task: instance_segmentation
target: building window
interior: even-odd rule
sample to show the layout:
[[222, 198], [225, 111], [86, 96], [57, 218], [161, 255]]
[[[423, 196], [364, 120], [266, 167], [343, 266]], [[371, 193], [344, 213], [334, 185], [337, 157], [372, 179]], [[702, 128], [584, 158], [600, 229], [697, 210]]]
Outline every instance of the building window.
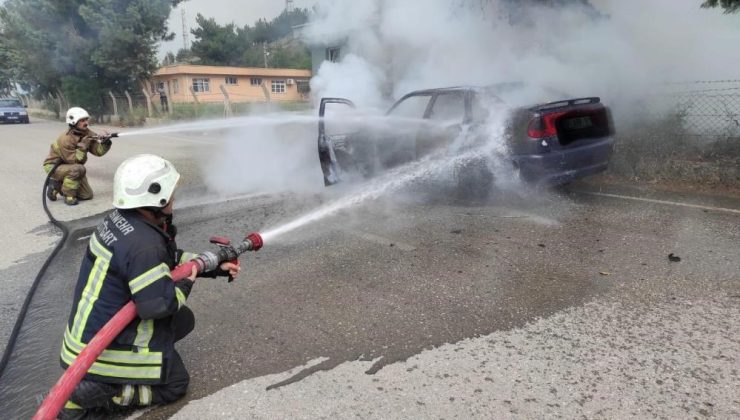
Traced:
[[262, 84], [262, 78], [252, 77], [250, 81], [251, 85], [254, 86], [258, 86]]
[[272, 80], [271, 85], [271, 92], [274, 93], [285, 93], [286, 89], [286, 81], [284, 80]]
[[193, 83], [192, 87], [194, 92], [209, 92], [210, 90], [209, 84], [211, 79], [207, 78], [194, 78], [192, 82]]
[[174, 94], [175, 94], [179, 93], [179, 80], [177, 79], [173, 79], [172, 82], [172, 90]]
[[225, 81], [226, 85], [237, 85], [237, 77], [233, 76], [227, 76], [226, 78], [225, 76]]
[[309, 81], [305, 80], [298, 80], [296, 81], [297, 91], [302, 94], [306, 94], [310, 93], [310, 86]]
[[331, 48], [327, 48], [326, 51], [326, 59], [331, 62], [339, 62], [340, 58], [340, 48], [338, 47], [333, 47]]

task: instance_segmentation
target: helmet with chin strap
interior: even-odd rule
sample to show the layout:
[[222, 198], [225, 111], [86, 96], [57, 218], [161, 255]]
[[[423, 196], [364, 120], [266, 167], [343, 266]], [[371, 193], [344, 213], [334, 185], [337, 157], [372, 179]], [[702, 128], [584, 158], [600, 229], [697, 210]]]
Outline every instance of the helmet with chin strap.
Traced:
[[180, 176], [172, 163], [158, 156], [149, 154], [142, 154], [126, 159], [118, 168], [114, 176], [113, 201], [113, 206], [119, 209], [127, 209], [147, 207], [154, 208], [164, 208], [171, 200]]

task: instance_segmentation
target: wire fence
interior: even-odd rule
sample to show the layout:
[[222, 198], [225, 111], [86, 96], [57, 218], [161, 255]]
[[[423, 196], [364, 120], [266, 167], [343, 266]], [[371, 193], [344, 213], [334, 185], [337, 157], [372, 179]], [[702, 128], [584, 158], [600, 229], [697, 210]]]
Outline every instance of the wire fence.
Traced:
[[740, 80], [724, 80], [720, 81], [701, 81], [667, 85], [668, 92], [664, 93], [662, 99], [671, 105], [671, 111], [677, 114], [681, 119], [683, 127], [687, 134], [700, 137], [713, 138], [740, 138]]

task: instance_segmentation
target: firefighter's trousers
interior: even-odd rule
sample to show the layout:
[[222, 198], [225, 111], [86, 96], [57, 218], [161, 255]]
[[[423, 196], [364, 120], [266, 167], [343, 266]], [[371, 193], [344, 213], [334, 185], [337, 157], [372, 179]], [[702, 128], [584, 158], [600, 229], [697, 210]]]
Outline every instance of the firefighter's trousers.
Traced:
[[[172, 357], [167, 364], [165, 381], [162, 385], [113, 384], [84, 380], [77, 386], [69, 400], [84, 409], [104, 409], [116, 411], [122, 409], [169, 403], [178, 400], [186, 394], [189, 381], [189, 375], [182, 360], [177, 352], [173, 350]], [[175, 334], [175, 341], [179, 341], [192, 331], [194, 327], [194, 316], [192, 311], [184, 305], [174, 316]]]
[[[93, 198], [93, 191], [86, 177], [86, 167], [82, 164], [60, 164], [51, 176], [51, 185], [55, 188], [61, 191], [64, 196], [71, 197], [76, 197], [81, 200], [88, 200]], [[47, 173], [53, 168], [54, 165], [48, 164], [43, 167]]]

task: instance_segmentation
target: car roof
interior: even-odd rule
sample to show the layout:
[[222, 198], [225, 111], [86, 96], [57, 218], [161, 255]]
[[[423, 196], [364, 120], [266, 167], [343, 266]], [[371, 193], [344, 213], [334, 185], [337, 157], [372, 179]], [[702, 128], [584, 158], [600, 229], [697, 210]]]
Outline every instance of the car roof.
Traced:
[[526, 88], [529, 84], [527, 82], [517, 81], [511, 81], [485, 85], [464, 85], [424, 89], [416, 90], [406, 93], [402, 97], [417, 95], [430, 95], [448, 92], [461, 92], [469, 91], [484, 92], [496, 94], [500, 94], [508, 91]]

